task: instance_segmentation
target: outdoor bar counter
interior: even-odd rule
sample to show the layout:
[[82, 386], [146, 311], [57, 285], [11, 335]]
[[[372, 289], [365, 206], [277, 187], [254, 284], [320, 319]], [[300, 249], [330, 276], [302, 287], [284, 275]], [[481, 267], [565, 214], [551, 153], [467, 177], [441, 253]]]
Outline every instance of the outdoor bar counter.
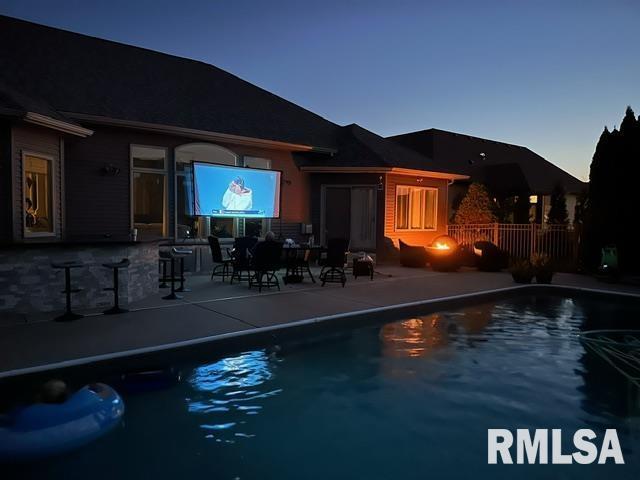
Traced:
[[50, 264], [69, 261], [82, 262], [84, 266], [71, 270], [72, 285], [83, 290], [72, 295], [73, 308], [79, 310], [108, 308], [113, 303], [113, 292], [103, 290], [113, 286], [113, 272], [101, 264], [128, 258], [132, 264], [120, 272], [120, 297], [122, 305], [142, 299], [158, 291], [158, 246], [167, 239], [134, 241], [108, 237], [75, 239], [61, 242], [40, 242], [0, 245], [0, 316], [15, 321], [17, 315], [26, 320], [29, 316], [51, 312], [59, 312], [65, 309], [64, 284], [64, 270], [52, 268]]

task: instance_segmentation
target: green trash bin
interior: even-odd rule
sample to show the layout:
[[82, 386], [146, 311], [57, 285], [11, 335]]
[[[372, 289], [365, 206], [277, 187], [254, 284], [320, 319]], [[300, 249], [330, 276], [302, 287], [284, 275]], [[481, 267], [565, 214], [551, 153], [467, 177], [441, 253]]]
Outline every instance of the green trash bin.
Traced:
[[618, 269], [618, 258], [617, 247], [613, 245], [609, 245], [602, 248], [601, 258], [600, 271], [604, 273], [609, 272], [616, 272]]

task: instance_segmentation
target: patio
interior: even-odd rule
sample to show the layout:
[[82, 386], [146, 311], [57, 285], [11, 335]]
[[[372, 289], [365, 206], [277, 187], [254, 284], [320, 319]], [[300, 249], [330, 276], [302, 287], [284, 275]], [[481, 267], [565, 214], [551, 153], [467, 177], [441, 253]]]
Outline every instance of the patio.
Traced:
[[[514, 284], [509, 273], [487, 273], [465, 270], [455, 273], [439, 273], [424, 269], [411, 269], [395, 266], [379, 266], [373, 281], [363, 277], [356, 280], [350, 277], [345, 288], [335, 285], [320, 286], [307, 281], [302, 284], [284, 286], [281, 292], [275, 290], [258, 294], [257, 289], [249, 290], [245, 284], [224, 284], [218, 279], [211, 281], [208, 276], [190, 276], [188, 285], [193, 291], [185, 293], [183, 299], [169, 302], [160, 298], [164, 291], [156, 297], [131, 305], [128, 313], [112, 316], [88, 313], [85, 318], [69, 323], [38, 321], [0, 326], [0, 377], [4, 377], [126, 356], [254, 332], [261, 332], [358, 313], [373, 311], [419, 302], [435, 302], [453, 297], [505, 289], [522, 288]], [[640, 295], [639, 288], [601, 283], [589, 277], [569, 274], [558, 274], [553, 281], [555, 285]]]

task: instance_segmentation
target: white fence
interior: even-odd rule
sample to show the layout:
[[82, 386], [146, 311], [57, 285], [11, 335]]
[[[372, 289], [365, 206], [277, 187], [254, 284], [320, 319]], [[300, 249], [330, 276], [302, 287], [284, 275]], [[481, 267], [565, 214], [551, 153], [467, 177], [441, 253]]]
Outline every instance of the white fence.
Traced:
[[573, 226], [569, 225], [519, 224], [495, 224], [448, 225], [448, 234], [461, 244], [470, 245], [479, 240], [488, 240], [509, 253], [511, 257], [527, 258], [536, 253], [544, 253], [555, 259], [562, 260], [575, 260], [578, 252], [578, 236]]

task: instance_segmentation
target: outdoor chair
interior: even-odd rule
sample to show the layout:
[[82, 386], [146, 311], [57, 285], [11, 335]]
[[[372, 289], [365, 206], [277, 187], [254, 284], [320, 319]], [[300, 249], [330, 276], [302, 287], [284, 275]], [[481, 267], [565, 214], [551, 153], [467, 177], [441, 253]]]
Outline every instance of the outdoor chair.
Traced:
[[259, 293], [265, 287], [277, 287], [280, 291], [280, 286], [277, 273], [281, 266], [281, 260], [283, 247], [282, 243], [273, 241], [264, 241], [256, 244], [253, 253], [251, 260], [251, 270], [254, 272], [249, 281], [249, 289], [253, 286], [254, 282], [258, 285]]
[[215, 277], [222, 277], [222, 281], [224, 282], [227, 276], [231, 276], [232, 260], [231, 258], [224, 258], [222, 252], [219, 240], [216, 236], [209, 236], [208, 239], [212, 257], [213, 265], [211, 276], [211, 281]]
[[346, 281], [346, 276], [345, 272], [346, 264], [346, 258], [349, 242], [345, 239], [332, 239], [328, 241], [325, 261], [320, 274], [320, 278], [323, 287], [327, 283], [341, 283], [344, 288]]
[[254, 237], [239, 237], [235, 239], [233, 249], [227, 251], [231, 259], [232, 272], [230, 281], [231, 285], [236, 278], [239, 282], [245, 281], [250, 282], [251, 278], [251, 252], [258, 242], [258, 239]]
[[473, 248], [476, 260], [476, 266], [480, 271], [495, 272], [507, 268], [509, 261], [509, 253], [501, 249], [496, 245], [488, 241], [478, 241], [473, 244]]
[[413, 268], [419, 268], [426, 267], [428, 256], [426, 249], [421, 246], [412, 246], [407, 244], [401, 240], [399, 240], [400, 252], [400, 262], [402, 266]]
[[313, 283], [316, 283], [315, 279], [311, 271], [310, 262], [311, 251], [309, 248], [299, 247], [294, 247], [290, 248], [283, 248], [282, 258], [286, 269], [285, 275], [283, 278], [285, 284], [290, 283], [298, 283], [303, 281], [305, 273], [308, 274]]

